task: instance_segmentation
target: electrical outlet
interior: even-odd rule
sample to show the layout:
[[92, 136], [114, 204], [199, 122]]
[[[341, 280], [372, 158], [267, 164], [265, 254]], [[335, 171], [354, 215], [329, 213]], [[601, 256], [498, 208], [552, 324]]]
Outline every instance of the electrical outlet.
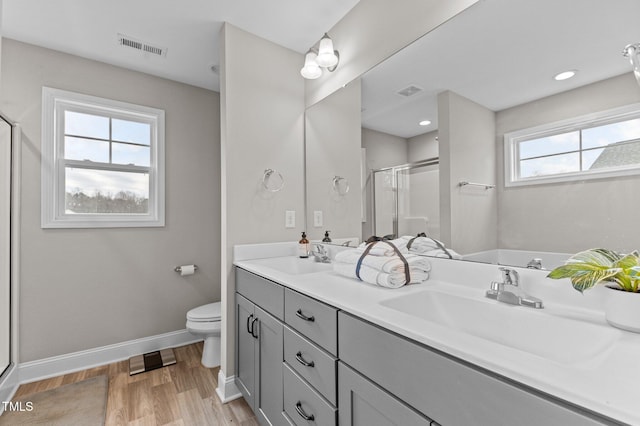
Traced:
[[314, 211], [313, 219], [314, 225], [314, 227], [322, 227], [323, 225], [323, 212], [321, 211]]
[[295, 211], [289, 211], [289, 210], [285, 212], [285, 228], [295, 228]]

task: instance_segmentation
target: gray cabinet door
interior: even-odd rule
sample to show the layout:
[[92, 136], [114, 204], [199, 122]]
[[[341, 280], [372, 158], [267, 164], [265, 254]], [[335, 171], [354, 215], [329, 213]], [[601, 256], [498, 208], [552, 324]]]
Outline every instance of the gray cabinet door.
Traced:
[[283, 357], [283, 324], [258, 306], [254, 309], [258, 326], [257, 333], [258, 337], [257, 358], [258, 363], [257, 370], [257, 390], [254, 410], [261, 424], [279, 425], [284, 424], [283, 409], [283, 377], [282, 373]]
[[396, 425], [429, 426], [431, 421], [380, 388], [339, 361], [338, 366], [339, 424], [343, 426], [375, 426]]
[[249, 406], [255, 411], [255, 394], [258, 387], [258, 378], [256, 374], [257, 369], [256, 350], [257, 340], [255, 312], [255, 305], [236, 292], [236, 365], [235, 382]]

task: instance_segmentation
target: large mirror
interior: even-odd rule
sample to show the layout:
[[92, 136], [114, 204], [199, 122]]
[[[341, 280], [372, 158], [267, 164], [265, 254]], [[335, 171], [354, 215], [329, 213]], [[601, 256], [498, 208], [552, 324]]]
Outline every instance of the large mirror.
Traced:
[[[640, 229], [637, 224], [639, 176], [631, 174], [593, 179], [562, 180], [540, 184], [513, 186], [505, 185], [504, 134], [547, 125], [640, 102], [640, 90], [628, 59], [622, 55], [625, 45], [640, 42], [640, 3], [636, 0], [487, 0], [479, 2], [361, 76], [361, 146], [365, 148], [367, 188], [363, 194], [365, 206], [360, 229], [341, 230], [342, 236], [382, 234], [389, 232], [375, 221], [385, 215], [375, 203], [385, 196], [394, 203], [388, 211], [404, 210], [404, 217], [388, 213], [387, 226], [399, 233], [400, 223], [425, 224], [423, 229], [467, 258], [506, 263], [510, 250], [538, 256], [548, 253], [572, 253], [592, 247], [605, 247], [625, 252], [640, 248]], [[418, 190], [398, 196], [412, 180], [421, 180], [420, 171], [402, 167], [439, 157], [439, 185], [414, 185]], [[576, 76], [566, 80], [553, 79], [559, 72], [573, 70]], [[407, 200], [423, 205], [420, 211], [412, 210]], [[312, 202], [313, 192], [308, 193], [308, 205]], [[398, 175], [391, 179], [385, 169]], [[637, 155], [628, 150], [624, 155]], [[306, 156], [308, 165], [314, 160]], [[555, 266], [552, 261], [543, 267]]]

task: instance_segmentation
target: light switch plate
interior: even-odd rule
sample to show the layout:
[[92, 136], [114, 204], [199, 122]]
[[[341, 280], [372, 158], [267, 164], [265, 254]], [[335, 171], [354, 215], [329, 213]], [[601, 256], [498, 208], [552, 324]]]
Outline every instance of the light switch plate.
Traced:
[[289, 210], [285, 212], [285, 228], [295, 228], [295, 211], [291, 211]]
[[322, 227], [323, 225], [323, 211], [319, 211], [315, 210], [314, 213], [313, 217], [314, 227]]

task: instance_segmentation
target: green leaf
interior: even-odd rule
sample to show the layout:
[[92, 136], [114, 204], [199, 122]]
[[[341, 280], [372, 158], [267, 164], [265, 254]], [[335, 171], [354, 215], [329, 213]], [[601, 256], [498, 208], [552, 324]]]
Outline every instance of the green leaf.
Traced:
[[638, 260], [639, 262], [638, 256], [632, 253], [625, 256], [619, 260], [617, 261], [615, 266], [626, 270], [634, 267], [639, 265]]
[[616, 268], [614, 269], [607, 269], [583, 271], [575, 273], [570, 279], [574, 288], [582, 293], [583, 291], [591, 288], [600, 282], [605, 281], [614, 276], [621, 271]]
[[556, 268], [547, 275], [549, 278], [556, 279], [569, 278], [574, 288], [582, 293], [583, 291], [588, 289], [603, 281], [613, 280], [616, 276], [624, 271], [623, 266], [630, 268], [638, 264], [638, 257], [632, 254], [623, 257], [615, 252], [607, 249], [590, 249], [576, 254], [569, 258], [565, 265]]
[[580, 252], [572, 256], [567, 260], [567, 264], [572, 263], [579, 263], [602, 266], [612, 267], [617, 261], [621, 259], [620, 255], [610, 250], [604, 249], [592, 249]]

